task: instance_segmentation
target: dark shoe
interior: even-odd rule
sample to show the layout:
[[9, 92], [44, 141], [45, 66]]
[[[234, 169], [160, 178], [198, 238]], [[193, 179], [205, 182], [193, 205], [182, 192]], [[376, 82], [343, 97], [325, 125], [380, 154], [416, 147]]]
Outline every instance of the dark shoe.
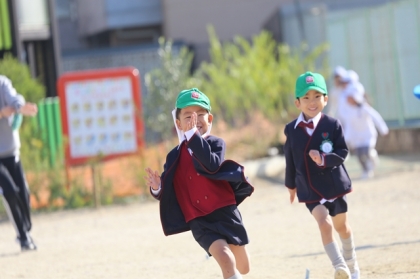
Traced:
[[32, 251], [37, 249], [37, 247], [31, 238], [30, 237], [25, 240], [20, 240], [21, 250], [22, 252], [27, 251]]

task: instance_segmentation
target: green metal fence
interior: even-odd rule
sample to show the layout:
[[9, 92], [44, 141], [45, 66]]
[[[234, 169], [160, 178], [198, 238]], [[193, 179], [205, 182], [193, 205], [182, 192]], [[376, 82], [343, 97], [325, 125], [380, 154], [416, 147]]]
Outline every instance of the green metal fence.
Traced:
[[60, 106], [58, 97], [52, 97], [41, 100], [38, 104], [38, 112], [37, 117], [33, 119], [33, 123], [41, 135], [41, 138], [44, 143], [43, 148], [43, 155], [48, 156], [50, 165], [53, 166], [57, 163], [57, 159], [61, 161], [61, 163], [64, 158], [63, 151], [63, 142], [61, 121]]

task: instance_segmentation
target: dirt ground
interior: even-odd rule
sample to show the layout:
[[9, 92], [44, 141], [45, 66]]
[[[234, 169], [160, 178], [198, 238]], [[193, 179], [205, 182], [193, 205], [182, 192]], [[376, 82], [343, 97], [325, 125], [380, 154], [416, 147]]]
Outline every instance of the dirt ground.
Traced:
[[[99, 209], [85, 209], [33, 215], [34, 228], [32, 234], [39, 248], [36, 252], [21, 253], [18, 245], [14, 241], [14, 229], [9, 222], [0, 222], [0, 279], [30, 279], [119, 278], [132, 279], [144, 278], [207, 279], [222, 278], [219, 269], [213, 258], [207, 259], [206, 254], [196, 243], [189, 232], [167, 237], [163, 235], [159, 219], [158, 203], [154, 201], [106, 207]], [[373, 179], [367, 181], [353, 180], [354, 192], [348, 195], [350, 223], [354, 232], [362, 278], [401, 279], [420, 278], [420, 166], [385, 172]], [[287, 190], [275, 179], [252, 179], [256, 192], [239, 207], [251, 240], [248, 246], [252, 261], [251, 272], [243, 278], [249, 279], [278, 278], [293, 279], [316, 279], [333, 278], [333, 268], [324, 252], [315, 222], [303, 204], [289, 204]]]

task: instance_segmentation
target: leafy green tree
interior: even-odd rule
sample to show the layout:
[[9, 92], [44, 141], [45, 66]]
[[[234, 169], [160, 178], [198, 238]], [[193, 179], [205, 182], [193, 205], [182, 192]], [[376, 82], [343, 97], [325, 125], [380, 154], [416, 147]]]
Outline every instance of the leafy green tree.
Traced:
[[11, 81], [18, 93], [24, 96], [26, 101], [36, 103], [45, 97], [45, 89], [43, 85], [38, 80], [31, 77], [30, 71], [28, 66], [20, 62], [10, 54], [6, 54], [4, 58], [0, 62], [0, 74], [8, 77]]
[[294, 110], [293, 101], [294, 84], [298, 75], [309, 70], [326, 71], [318, 68], [315, 66], [321, 63], [321, 68], [325, 68], [326, 61], [318, 61], [326, 50], [326, 45], [322, 45], [310, 51], [306, 50], [304, 45], [299, 49], [292, 49], [285, 45], [277, 43], [269, 32], [263, 31], [249, 41], [237, 35], [232, 42], [221, 43], [215, 33], [214, 29], [210, 26], [208, 30], [210, 41], [210, 53], [211, 61], [202, 63], [196, 75], [200, 88], [207, 93], [213, 104], [213, 111], [233, 126], [247, 122], [256, 110], [262, 112], [264, 116], [273, 121], [281, 120], [286, 121]]
[[145, 113], [146, 124], [149, 129], [157, 134], [161, 140], [168, 140], [174, 137], [174, 125], [171, 113], [175, 106], [176, 97], [180, 91], [189, 87], [193, 87], [191, 72], [191, 67], [193, 58], [193, 54], [189, 51], [187, 47], [181, 47], [179, 50], [173, 47], [172, 41], [166, 41], [162, 38], [159, 39], [160, 46], [158, 53], [161, 63], [160, 67], [146, 74], [145, 79], [146, 85], [148, 90], [145, 99]]

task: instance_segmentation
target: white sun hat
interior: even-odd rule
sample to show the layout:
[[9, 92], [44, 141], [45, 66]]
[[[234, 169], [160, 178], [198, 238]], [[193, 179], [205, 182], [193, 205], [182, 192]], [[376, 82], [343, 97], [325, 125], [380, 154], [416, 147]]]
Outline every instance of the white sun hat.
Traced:
[[345, 92], [346, 96], [350, 96], [359, 104], [363, 103], [365, 98], [365, 90], [363, 85], [359, 82], [353, 82], [346, 88]]
[[344, 67], [340, 66], [336, 66], [333, 72], [334, 76], [337, 76], [341, 78], [345, 77], [347, 75], [347, 71]]
[[345, 76], [341, 78], [342, 81], [346, 83], [351, 83], [360, 81], [359, 80], [359, 75], [353, 70], [348, 70]]

